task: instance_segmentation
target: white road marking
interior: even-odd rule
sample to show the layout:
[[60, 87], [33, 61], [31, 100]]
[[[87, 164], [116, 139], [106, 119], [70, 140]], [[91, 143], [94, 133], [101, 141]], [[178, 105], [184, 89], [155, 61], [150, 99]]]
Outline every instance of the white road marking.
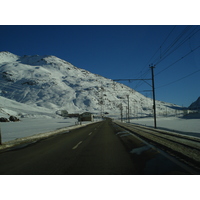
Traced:
[[93, 133], [91, 132], [88, 134], [91, 135]]
[[82, 142], [81, 140], [77, 145], [76, 145], [71, 149], [76, 149]]

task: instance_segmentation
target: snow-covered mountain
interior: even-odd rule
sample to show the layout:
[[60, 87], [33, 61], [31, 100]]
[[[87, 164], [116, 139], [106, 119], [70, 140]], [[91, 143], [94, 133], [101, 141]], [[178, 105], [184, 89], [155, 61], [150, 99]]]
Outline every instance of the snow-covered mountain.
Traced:
[[[123, 106], [123, 112], [125, 112], [128, 105], [128, 96], [129, 94], [130, 115], [141, 113], [144, 115], [148, 115], [152, 113], [152, 99], [148, 98], [134, 90], [120, 83], [114, 82], [113, 80], [105, 78], [99, 75], [91, 73], [83, 69], [78, 68], [67, 62], [54, 56], [40, 56], [36, 55], [30, 56], [25, 55], [23, 56], [18, 56], [8, 52], [0, 52], [0, 108], [6, 108], [6, 98], [32, 107], [36, 109], [46, 109], [47, 113], [50, 111], [55, 113], [58, 110], [66, 110], [70, 113], [81, 113], [87, 111], [98, 113], [102, 111], [114, 114], [120, 114], [120, 106]], [[156, 106], [158, 114], [166, 112], [174, 112], [174, 108], [178, 106], [168, 103], [157, 101]]]
[[200, 109], [200, 97], [197, 97], [199, 98], [188, 107], [188, 108], [192, 110], [196, 110]]

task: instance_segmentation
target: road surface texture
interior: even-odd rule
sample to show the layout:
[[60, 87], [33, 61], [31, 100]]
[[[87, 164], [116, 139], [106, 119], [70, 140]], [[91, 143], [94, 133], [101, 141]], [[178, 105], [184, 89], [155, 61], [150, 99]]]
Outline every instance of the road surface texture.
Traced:
[[[0, 152], [0, 174], [3, 175], [126, 175], [149, 174], [187, 174], [187, 172], [172, 162], [162, 156], [154, 150], [148, 148], [144, 149], [141, 141], [136, 138], [129, 140], [123, 128], [120, 127], [113, 123], [111, 119], [106, 119], [106, 120], [85, 126], [68, 132], [53, 136], [22, 148], [15, 148], [13, 151]], [[143, 150], [138, 153], [138, 151], [134, 152], [129, 150], [134, 147], [136, 149], [140, 148], [142, 146]]]
[[[145, 150], [151, 149], [155, 149], [161, 154], [168, 158], [192, 174], [200, 174], [200, 138], [198, 137], [190, 136], [178, 133], [151, 128], [127, 123], [122, 123], [118, 121], [115, 121], [116, 125], [123, 127], [126, 131], [126, 141], [128, 137], [130, 141], [135, 137], [139, 139], [143, 143], [140, 148]], [[134, 148], [131, 152], [135, 152], [138, 150]]]

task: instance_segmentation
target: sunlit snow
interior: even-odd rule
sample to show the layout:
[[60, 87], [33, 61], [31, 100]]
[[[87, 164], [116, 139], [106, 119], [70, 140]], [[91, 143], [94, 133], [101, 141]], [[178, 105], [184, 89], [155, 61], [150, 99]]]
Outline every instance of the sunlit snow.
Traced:
[[[127, 114], [128, 100], [129, 98], [130, 114], [132, 118], [131, 123], [136, 123], [153, 126], [153, 118], [140, 119], [144, 117], [149, 117], [153, 115], [152, 103], [152, 99], [148, 98], [136, 91], [122, 84], [76, 67], [68, 62], [53, 56], [40, 56], [36, 55], [32, 56], [18, 56], [8, 52], [0, 52], [0, 117], [4, 117], [9, 118], [10, 114], [20, 118], [19, 122], [0, 122], [2, 142], [11, 141], [16, 139], [45, 133], [46, 134], [54, 133], [57, 130], [63, 128], [67, 131], [67, 127], [74, 126], [77, 122], [77, 118], [68, 118], [64, 119], [56, 114], [60, 110], [65, 110], [71, 113], [81, 113], [89, 111], [99, 116], [101, 112], [110, 113], [106, 115], [116, 119], [120, 119], [122, 111], [124, 119]], [[199, 134], [200, 130], [199, 119], [178, 118], [183, 113], [181, 106], [175, 105], [171, 103], [156, 101], [156, 106], [158, 117], [158, 127], [182, 131], [189, 133]], [[159, 118], [163, 116], [167, 116], [164, 118]]]

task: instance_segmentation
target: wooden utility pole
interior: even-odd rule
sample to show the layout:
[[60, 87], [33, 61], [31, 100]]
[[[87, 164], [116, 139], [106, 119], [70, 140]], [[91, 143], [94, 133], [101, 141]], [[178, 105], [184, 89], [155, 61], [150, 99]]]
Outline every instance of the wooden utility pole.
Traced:
[[152, 76], [152, 84], [153, 98], [153, 104], [154, 118], [154, 128], [157, 128], [156, 117], [156, 110], [155, 97], [155, 93], [154, 78], [154, 68], [156, 67], [152, 66], [149, 68], [151, 68]]
[[126, 113], [125, 114], [126, 118], [126, 122], [128, 122], [128, 106], [126, 106]]
[[123, 122], [123, 109], [122, 102], [119, 106], [119, 108], [121, 112], [121, 122]]
[[127, 95], [128, 101], [128, 114], [127, 112], [128, 116], [127, 115], [128, 118], [128, 123], [130, 123], [130, 114], [129, 101], [129, 95]]
[[[152, 70], [156, 67], [152, 66], [151, 66], [152, 78], [146, 79], [114, 79], [114, 81], [127, 81], [131, 82], [132, 81], [136, 81], [141, 80], [145, 82], [152, 87], [153, 95], [153, 103], [154, 119], [154, 128], [157, 128], [156, 119], [156, 110], [155, 97], [155, 93], [154, 78], [154, 70]], [[147, 80], [152, 80], [152, 85], [151, 85], [145, 81]], [[138, 109], [137, 111], [137, 116], [138, 114]], [[137, 117], [138, 119], [138, 116]]]
[[102, 119], [104, 115], [104, 111], [103, 104], [104, 104], [103, 95], [104, 87], [103, 89], [103, 84], [101, 81], [101, 85], [100, 89], [101, 87], [100, 92], [100, 96], [99, 100], [101, 107], [101, 117]]

